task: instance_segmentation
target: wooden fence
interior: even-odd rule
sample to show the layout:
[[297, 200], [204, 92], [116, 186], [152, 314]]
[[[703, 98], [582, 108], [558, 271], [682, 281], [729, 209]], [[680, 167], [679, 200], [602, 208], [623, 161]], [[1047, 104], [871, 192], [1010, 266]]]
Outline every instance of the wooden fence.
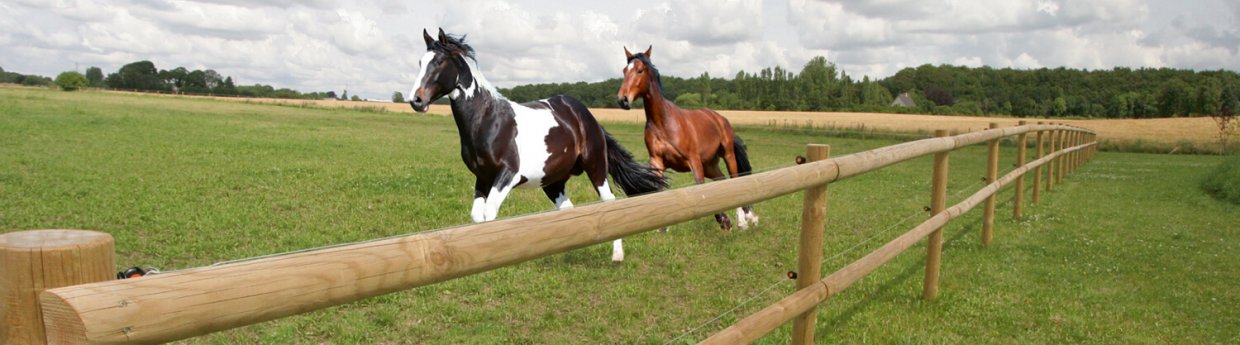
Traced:
[[[146, 343], [176, 340], [275, 319], [486, 271], [639, 233], [807, 189], [802, 240], [799, 291], [704, 341], [708, 343], [750, 342], [798, 315], [796, 340], [804, 344], [813, 341], [813, 308], [929, 234], [931, 243], [928, 255], [926, 297], [933, 298], [937, 289], [938, 252], [943, 225], [987, 199], [1012, 180], [1020, 180], [1027, 171], [1047, 165], [1046, 190], [1093, 154], [1095, 135], [1089, 130], [1057, 124], [1039, 124], [993, 129], [947, 137], [924, 139], [828, 159], [825, 148], [810, 148], [813, 162], [743, 177], [569, 209], [304, 252], [158, 274], [136, 279], [115, 280], [46, 290], [39, 296], [48, 343]], [[820, 259], [827, 184], [911, 159], [935, 153], [934, 217], [877, 250], [820, 280], [817, 266]], [[947, 154], [955, 149], [989, 141], [991, 183], [960, 204], [944, 209]], [[1037, 133], [1039, 158], [1026, 164], [1022, 153], [1016, 170], [996, 181], [998, 139], [1017, 135], [1023, 143], [1028, 133]], [[987, 224], [993, 224], [993, 201], [988, 203]], [[1035, 186], [1033, 199], [1040, 197]], [[1043, 154], [1043, 142], [1050, 148]]]

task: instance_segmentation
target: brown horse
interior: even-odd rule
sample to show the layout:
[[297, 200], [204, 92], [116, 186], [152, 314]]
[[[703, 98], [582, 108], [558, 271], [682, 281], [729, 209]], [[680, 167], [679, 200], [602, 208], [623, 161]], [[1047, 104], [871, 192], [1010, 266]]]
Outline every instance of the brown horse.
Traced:
[[[659, 73], [650, 60], [651, 49], [634, 54], [625, 49], [627, 65], [623, 70], [624, 80], [618, 93], [619, 107], [630, 110], [630, 103], [639, 98], [643, 99], [646, 117], [645, 140], [649, 154], [651, 167], [661, 174], [666, 169], [682, 172], [692, 172], [697, 184], [704, 183], [705, 178], [719, 180], [725, 178], [717, 165], [722, 158], [726, 166], [729, 178], [747, 175], [752, 171], [743, 142], [734, 132], [728, 120], [711, 109], [690, 110], [682, 109], [664, 97]], [[737, 225], [742, 229], [746, 229], [749, 223], [758, 224], [758, 218], [752, 209], [752, 204], [737, 209]], [[723, 230], [731, 230], [731, 221], [725, 213], [718, 213], [715, 217]]]

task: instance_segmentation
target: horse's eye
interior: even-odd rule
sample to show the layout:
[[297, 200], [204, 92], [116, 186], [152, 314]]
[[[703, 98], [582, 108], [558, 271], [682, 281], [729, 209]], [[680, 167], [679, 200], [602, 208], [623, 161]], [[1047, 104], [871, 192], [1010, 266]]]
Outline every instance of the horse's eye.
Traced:
[[637, 73], [639, 74], [641, 74], [645, 71], [643, 70], [638, 70]]

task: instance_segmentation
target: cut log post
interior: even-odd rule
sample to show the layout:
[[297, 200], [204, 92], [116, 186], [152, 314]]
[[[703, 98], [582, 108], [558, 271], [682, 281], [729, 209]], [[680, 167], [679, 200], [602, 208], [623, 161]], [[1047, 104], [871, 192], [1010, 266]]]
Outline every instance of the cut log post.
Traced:
[[[993, 232], [996, 202], [997, 197], [993, 195], [986, 199], [984, 214], [984, 219], [982, 233], [982, 242], [983, 246], [989, 246], [993, 239]], [[993, 183], [998, 175], [999, 153], [999, 139], [997, 138], [988, 142], [988, 161], [986, 175], [986, 184]], [[999, 127], [998, 123], [990, 123], [989, 128], [996, 129]]]
[[[797, 291], [818, 282], [821, 278], [821, 265], [823, 250], [824, 231], [827, 191], [827, 184], [808, 188], [804, 193], [803, 214], [800, 241], [798, 268], [796, 284]], [[812, 345], [814, 336], [816, 313], [816, 305], [797, 317], [793, 321], [792, 343], [796, 345]], [[826, 160], [829, 156], [830, 146], [812, 144], [807, 146], [807, 155], [808, 161]]]
[[[1025, 177], [1022, 173], [1015, 182], [1015, 191], [1013, 211], [1013, 219], [1019, 221], [1022, 217], [1022, 211], [1025, 186]], [[1013, 168], [1018, 168], [1024, 165], [1026, 159], [1027, 133], [1018, 134], [1017, 145], [1017, 157]], [[1024, 126], [1028, 123], [1022, 120], [1017, 125]]]
[[[935, 299], [938, 294], [938, 287], [942, 242], [942, 227], [938, 227], [929, 235], [928, 240], [925, 275], [923, 290], [923, 298], [929, 300]], [[934, 154], [934, 161], [932, 179], [931, 218], [939, 214], [946, 208], [946, 202], [949, 162], [949, 152], [945, 151]], [[949, 133], [945, 130], [936, 130], [935, 137], [946, 137]]]
[[114, 241], [111, 235], [101, 232], [81, 230], [35, 230], [0, 234], [0, 296], [3, 302], [0, 314], [3, 323], [0, 329], [0, 344], [42, 344], [46, 342], [43, 314], [38, 302], [39, 293], [47, 289], [114, 279], [115, 273]]

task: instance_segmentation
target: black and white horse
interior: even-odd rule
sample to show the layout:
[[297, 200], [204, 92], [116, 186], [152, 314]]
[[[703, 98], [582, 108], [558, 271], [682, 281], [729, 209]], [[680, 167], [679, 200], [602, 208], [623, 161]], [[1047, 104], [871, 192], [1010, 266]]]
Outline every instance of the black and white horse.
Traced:
[[[558, 209], [572, 208], [572, 204], [565, 191], [566, 182], [573, 175], [586, 173], [602, 201], [615, 200], [607, 179], [608, 172], [627, 196], [656, 191], [666, 187], [666, 181], [644, 164], [640, 164], [605, 131], [584, 105], [574, 98], [561, 95], [538, 101], [518, 104], [505, 98], [487, 80], [477, 66], [473, 50], [461, 37], [449, 36], [440, 28], [437, 41], [424, 30], [427, 51], [420, 61], [420, 70], [410, 94], [410, 104], [416, 112], [426, 112], [431, 103], [446, 95], [450, 98], [452, 112], [459, 132], [462, 158], [469, 170], [476, 176], [474, 201], [471, 215], [474, 222], [494, 220], [503, 201], [514, 187], [541, 188]], [[613, 241], [612, 261], [622, 261], [624, 256], [621, 239]]]

